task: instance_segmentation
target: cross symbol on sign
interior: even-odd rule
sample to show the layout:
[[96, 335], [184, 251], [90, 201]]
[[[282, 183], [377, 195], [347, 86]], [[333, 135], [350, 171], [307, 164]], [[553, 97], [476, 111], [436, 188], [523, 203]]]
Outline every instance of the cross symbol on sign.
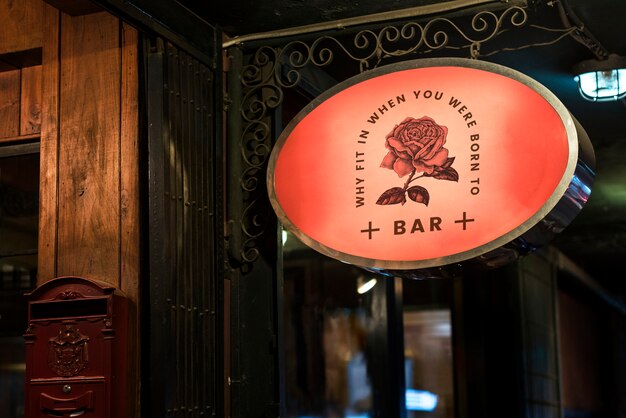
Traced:
[[476, 220], [472, 218], [467, 218], [467, 216], [466, 212], [463, 212], [463, 216], [462, 219], [453, 221], [456, 223], [462, 223], [463, 225], [463, 230], [466, 230], [467, 223], [469, 222], [473, 222]]
[[369, 220], [368, 228], [366, 229], [361, 230], [360, 232], [364, 233], [367, 232], [369, 236], [368, 239], [372, 240], [372, 233], [378, 231], [380, 231], [380, 228], [373, 228], [372, 222], [370, 221]]

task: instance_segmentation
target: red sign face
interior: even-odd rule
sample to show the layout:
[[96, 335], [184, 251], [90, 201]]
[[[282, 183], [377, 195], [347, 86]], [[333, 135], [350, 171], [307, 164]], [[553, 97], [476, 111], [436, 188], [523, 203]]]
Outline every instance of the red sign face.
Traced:
[[268, 187], [274, 209], [284, 226], [308, 245], [324, 254], [343, 261], [367, 267], [409, 269], [438, 266], [476, 257], [511, 241], [539, 222], [555, 205], [567, 188], [575, 169], [578, 150], [574, 121], [564, 107], [544, 86], [521, 74], [499, 65], [460, 59], [418, 61], [388, 66], [354, 78], [322, 95], [301, 112], [281, 135], [270, 159]]

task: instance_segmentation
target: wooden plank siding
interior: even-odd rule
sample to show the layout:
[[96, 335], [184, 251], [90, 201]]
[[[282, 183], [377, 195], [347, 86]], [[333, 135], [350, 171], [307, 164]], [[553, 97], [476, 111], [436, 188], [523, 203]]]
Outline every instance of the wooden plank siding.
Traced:
[[136, 294], [138, 290], [138, 193], [137, 48], [138, 36], [136, 31], [106, 12], [76, 17], [67, 15], [50, 6], [45, 6], [46, 38], [43, 51], [44, 67], [44, 120], [41, 149], [42, 171], [42, 198], [40, 248], [40, 283], [57, 276], [71, 275], [84, 276], [123, 288]]
[[42, 65], [26, 67], [21, 70], [21, 91], [19, 133], [20, 136], [27, 136], [40, 133], [41, 129], [41, 108], [42, 94], [41, 79]]
[[12, 1], [0, 1], [0, 54], [4, 54], [29, 50], [37, 48], [41, 48], [43, 36], [42, 16], [43, 6], [43, 0], [14, 0]]
[[42, 19], [44, 3], [40, 0], [24, 0], [20, 1], [0, 1], [0, 144], [26, 140], [35, 140], [39, 137], [41, 121], [41, 74], [40, 55], [43, 39], [43, 23]]
[[119, 20], [107, 13], [101, 13], [78, 17], [61, 14], [61, 49], [60, 62], [58, 191], [59, 195], [57, 271], [58, 276], [75, 275], [82, 276], [119, 286], [121, 236], [120, 231], [120, 105], [121, 62], [119, 31]]
[[140, 263], [138, 91], [138, 32], [107, 12], [78, 16], [70, 16], [45, 3], [43, 17], [42, 85], [40, 210], [38, 284], [60, 276], [80, 276], [111, 284], [121, 290], [129, 299], [128, 371], [127, 375], [129, 391], [127, 401], [129, 418], [138, 416], [139, 336], [138, 312]]
[[19, 69], [10, 71], [0, 72], [0, 138], [14, 137], [19, 134], [20, 96], [20, 85], [21, 73]]
[[0, 71], [0, 144], [37, 139], [39, 138], [41, 127], [41, 110], [42, 92], [41, 81], [42, 65], [28, 67], [6, 71]]

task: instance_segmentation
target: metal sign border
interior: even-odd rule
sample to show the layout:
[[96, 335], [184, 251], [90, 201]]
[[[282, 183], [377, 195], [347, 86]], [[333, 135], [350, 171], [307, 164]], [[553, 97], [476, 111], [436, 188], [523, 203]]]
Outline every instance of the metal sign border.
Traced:
[[[575, 121], [565, 106], [550, 90], [534, 79], [516, 70], [494, 63], [461, 58], [427, 58], [386, 65], [363, 73], [345, 80], [318, 96], [297, 114], [289, 123], [280, 135], [270, 155], [266, 180], [270, 202], [279, 220], [285, 228], [305, 244], [315, 250], [337, 260], [369, 269], [383, 270], [412, 270], [438, 267], [463, 262], [477, 258], [514, 241], [557, 210], [557, 206], [570, 187], [577, 167], [578, 159], [579, 140]], [[313, 239], [305, 234], [290, 221], [277, 199], [274, 186], [274, 171], [277, 159], [283, 146], [294, 129], [307, 115], [329, 98], [350, 87], [370, 79], [396, 72], [426, 67], [459, 67], [477, 69], [501, 75], [519, 82], [530, 88], [544, 98], [555, 110], [560, 117], [566, 132], [569, 150], [566, 168], [555, 190], [538, 211], [527, 220], [511, 231], [487, 243], [462, 252], [447, 256], [422, 260], [383, 260], [361, 257], [335, 250]]]

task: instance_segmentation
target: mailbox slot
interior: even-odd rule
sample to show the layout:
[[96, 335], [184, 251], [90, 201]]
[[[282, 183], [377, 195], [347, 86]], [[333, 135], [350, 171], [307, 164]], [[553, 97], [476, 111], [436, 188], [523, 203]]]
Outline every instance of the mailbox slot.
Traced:
[[76, 317], [99, 316], [105, 316], [108, 312], [108, 298], [90, 298], [88, 299], [83, 299], [64, 301], [33, 302], [30, 306], [30, 316], [31, 320], [45, 320]]

